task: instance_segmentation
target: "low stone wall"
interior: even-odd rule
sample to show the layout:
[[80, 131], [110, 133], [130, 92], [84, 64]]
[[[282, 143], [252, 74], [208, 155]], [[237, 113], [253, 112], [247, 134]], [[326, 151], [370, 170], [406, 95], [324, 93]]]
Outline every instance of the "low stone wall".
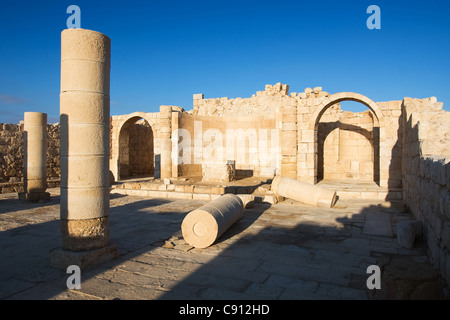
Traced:
[[403, 196], [406, 204], [417, 220], [422, 221], [424, 236], [428, 246], [429, 254], [432, 264], [438, 269], [450, 289], [450, 124], [450, 113], [442, 109], [442, 103], [438, 103], [435, 98], [425, 99], [417, 99], [405, 98], [402, 106], [404, 118], [403, 147]]
[[[23, 168], [24, 164], [23, 159], [24, 155], [23, 142], [23, 124], [8, 124], [0, 123], [0, 193], [23, 192]], [[59, 124], [47, 124], [48, 139], [47, 162], [47, 177], [49, 187], [55, 187], [59, 186], [60, 172], [60, 131]]]

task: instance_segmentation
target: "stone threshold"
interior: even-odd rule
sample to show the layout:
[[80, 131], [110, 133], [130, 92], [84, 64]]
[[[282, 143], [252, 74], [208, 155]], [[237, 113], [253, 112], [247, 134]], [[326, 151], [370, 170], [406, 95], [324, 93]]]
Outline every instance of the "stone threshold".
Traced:
[[367, 181], [353, 181], [327, 180], [323, 180], [316, 184], [322, 187], [336, 190], [337, 196], [341, 199], [349, 200], [354, 199], [375, 200], [382, 201], [403, 200], [403, 194], [401, 188], [389, 188], [379, 187], [375, 182]]
[[[206, 182], [196, 181], [188, 184], [182, 177], [181, 180], [175, 179], [171, 179], [170, 183], [164, 183], [164, 180], [130, 181], [119, 182], [111, 186], [111, 194], [118, 194], [156, 198], [186, 199], [191, 200], [202, 200], [209, 201], [217, 198], [224, 194], [232, 193], [241, 197], [245, 203], [266, 202], [273, 204], [279, 202], [283, 198], [273, 194], [270, 190], [270, 185], [267, 180], [254, 180], [250, 182], [248, 180], [244, 182], [245, 185], [231, 185], [219, 184], [215, 185], [210, 182]], [[234, 181], [231, 183], [238, 183], [238, 181]]]
[[[189, 192], [167, 191], [158, 191], [139, 189], [113, 188], [111, 190], [111, 194], [117, 194], [133, 196], [139, 196], [152, 198], [175, 199], [198, 200], [207, 201], [214, 200], [226, 193], [203, 193]], [[264, 202], [274, 204], [284, 199], [284, 198], [277, 196], [273, 194], [269, 195], [258, 195], [238, 193], [233, 193], [239, 196], [244, 202], [245, 207], [246, 205], [252, 203], [260, 203]]]

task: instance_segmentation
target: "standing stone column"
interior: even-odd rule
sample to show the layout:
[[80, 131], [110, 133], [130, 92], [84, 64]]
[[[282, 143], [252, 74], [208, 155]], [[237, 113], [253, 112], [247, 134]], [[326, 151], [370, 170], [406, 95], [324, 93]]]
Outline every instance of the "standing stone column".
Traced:
[[160, 149], [161, 157], [160, 161], [161, 171], [161, 179], [168, 178], [172, 177], [172, 143], [171, 139], [172, 123], [172, 106], [160, 106], [160, 115], [159, 113], [160, 121]]
[[101, 33], [83, 29], [67, 29], [62, 32], [61, 45], [61, 92], [60, 97], [61, 153], [61, 189], [60, 212], [63, 249], [53, 253], [53, 264], [61, 266], [68, 264], [77, 264], [81, 268], [117, 255], [117, 246], [109, 246], [109, 129], [110, 99], [110, 39]]
[[45, 192], [47, 187], [46, 176], [47, 149], [48, 145], [47, 138], [47, 114], [38, 112], [25, 112], [24, 115], [24, 192], [19, 193], [19, 200], [38, 201], [42, 201], [49, 200], [50, 194]]

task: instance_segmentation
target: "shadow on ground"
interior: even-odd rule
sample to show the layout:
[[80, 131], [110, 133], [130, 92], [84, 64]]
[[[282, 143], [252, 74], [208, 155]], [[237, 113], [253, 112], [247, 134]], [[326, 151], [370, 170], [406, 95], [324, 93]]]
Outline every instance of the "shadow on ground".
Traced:
[[[295, 300], [308, 299], [441, 299], [441, 281], [436, 271], [427, 263], [426, 248], [423, 241], [417, 241], [415, 250], [406, 250], [397, 246], [394, 238], [362, 235], [362, 232], [366, 214], [380, 211], [379, 207], [374, 205], [366, 207], [349, 217], [337, 217], [334, 223], [325, 222], [335, 211], [302, 206], [293, 206], [291, 212], [273, 207], [260, 205], [253, 209], [247, 210], [244, 218], [227, 232], [212, 247], [196, 251], [216, 251], [214, 247], [238, 237], [231, 245], [219, 252], [215, 258], [202, 266], [180, 282], [160, 299], [224, 299], [228, 300], [267, 299]], [[379, 265], [382, 271], [381, 280], [381, 290], [368, 290], [366, 283], [369, 275], [366, 268], [371, 265]], [[252, 226], [254, 230], [240, 237]], [[314, 221], [318, 214], [324, 216]], [[405, 219], [407, 215], [401, 215], [400, 219]]]
[[[45, 207], [47, 220], [25, 225], [0, 232], [0, 298], [5, 299], [201, 299], [278, 299], [282, 300], [317, 299], [441, 299], [438, 274], [427, 264], [426, 247], [421, 242], [412, 251], [398, 247], [394, 238], [366, 235], [362, 233], [366, 214], [380, 209], [374, 205], [338, 205], [333, 209], [323, 209], [285, 202], [272, 206], [263, 203], [246, 210], [242, 219], [228, 230], [212, 247], [196, 250], [185, 243], [180, 232], [181, 222], [187, 213], [202, 205], [205, 201], [154, 199], [125, 196], [112, 196], [110, 214], [111, 243], [119, 245], [119, 258], [82, 272], [82, 290], [68, 290], [65, 283], [68, 276], [65, 271], [49, 267], [49, 251], [61, 244], [58, 218], [60, 205], [55, 201]], [[382, 268], [382, 290], [367, 290], [367, 267], [374, 264]], [[408, 214], [391, 215], [391, 221], [406, 219]], [[44, 209], [36, 203], [34, 210]], [[29, 215], [34, 214], [31, 205]]]

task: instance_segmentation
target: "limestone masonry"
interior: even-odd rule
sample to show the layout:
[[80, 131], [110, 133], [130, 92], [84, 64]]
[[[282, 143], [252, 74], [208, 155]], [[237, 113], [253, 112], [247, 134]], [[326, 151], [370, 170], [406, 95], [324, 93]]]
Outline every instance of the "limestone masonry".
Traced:
[[[0, 123], [0, 193], [19, 192], [23, 191], [24, 140], [24, 136], [23, 123], [18, 125], [14, 124], [8, 124]], [[60, 159], [59, 124], [47, 124], [47, 144], [48, 142], [46, 171], [47, 177], [47, 186], [52, 187], [59, 186], [60, 172]]]
[[[193, 110], [185, 111], [183, 107], [162, 105], [157, 112], [136, 112], [125, 115], [109, 116], [109, 62], [109, 53], [96, 58], [103, 50], [91, 52], [95, 57], [87, 58], [90, 46], [84, 51], [73, 48], [65, 52], [71, 56], [62, 60], [61, 125], [47, 125], [48, 144], [45, 177], [51, 183], [53, 178], [61, 178], [61, 201], [69, 205], [62, 211], [64, 247], [74, 251], [105, 247], [108, 243], [108, 207], [110, 182], [145, 176], [165, 182], [157, 190], [169, 191], [186, 190], [187, 186], [171, 186], [171, 179], [187, 179], [214, 184], [225, 193], [223, 183], [238, 182], [251, 176], [271, 181], [276, 175], [322, 189], [331, 180], [337, 185], [349, 183], [367, 183], [385, 192], [378, 200], [403, 202], [406, 207], [422, 225], [421, 232], [427, 243], [431, 261], [450, 286], [450, 113], [442, 109], [443, 105], [434, 97], [422, 99], [405, 98], [401, 100], [376, 102], [361, 94], [350, 92], [330, 93], [323, 91], [321, 87], [307, 88], [302, 92], [290, 92], [287, 84], [268, 85], [248, 98], [205, 98], [203, 94], [193, 94]], [[0, 187], [2, 193], [23, 191], [24, 177], [23, 125], [0, 124]], [[357, 101], [369, 109], [364, 112], [354, 113], [341, 110], [341, 101]], [[81, 240], [82, 235], [74, 235], [72, 242], [69, 230], [83, 230], [90, 230], [93, 241]], [[92, 105], [92, 114], [81, 114], [71, 107], [77, 103]], [[317, 199], [315, 205], [335, 203], [335, 193], [330, 190], [331, 200]], [[295, 198], [290, 187], [283, 187], [284, 196]], [[93, 210], [82, 211], [79, 206], [84, 200]], [[81, 171], [85, 173], [86, 181], [70, 175]], [[59, 144], [59, 131], [69, 146]], [[94, 203], [88, 204], [94, 193], [99, 195]], [[415, 231], [407, 240], [411, 243], [417, 235]], [[59, 176], [68, 168], [68, 176]], [[405, 224], [402, 230], [413, 230]], [[88, 70], [78, 74], [76, 70]], [[302, 183], [294, 186], [302, 189]], [[85, 146], [77, 151], [76, 146]]]

